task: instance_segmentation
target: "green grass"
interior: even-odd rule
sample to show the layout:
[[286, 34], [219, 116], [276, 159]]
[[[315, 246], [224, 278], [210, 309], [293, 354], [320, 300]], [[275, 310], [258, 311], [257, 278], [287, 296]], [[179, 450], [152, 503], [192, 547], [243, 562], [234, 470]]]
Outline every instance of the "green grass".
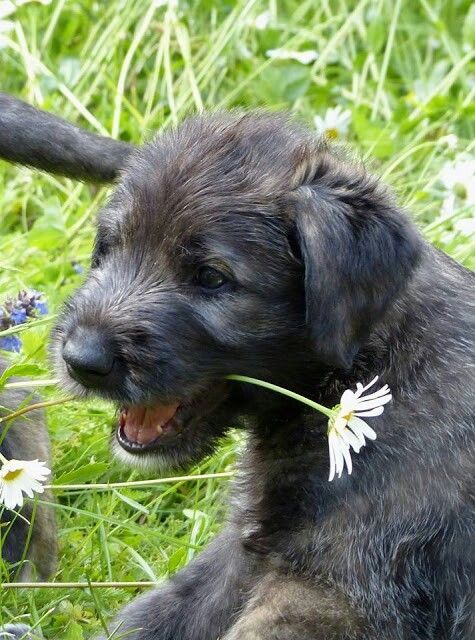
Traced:
[[[149, 0], [58, 0], [48, 5], [28, 3], [14, 13], [15, 28], [3, 36], [0, 52], [1, 88], [94, 130], [139, 143], [201, 108], [260, 107], [291, 110], [312, 126], [314, 116], [337, 104], [352, 111], [352, 119], [346, 144], [397, 190], [400, 201], [408, 208], [429, 240], [469, 267], [475, 267], [474, 238], [460, 230], [459, 221], [473, 216], [473, 209], [460, 197], [450, 214], [441, 214], [441, 205], [447, 194], [438, 178], [442, 166], [474, 150], [475, 38], [475, 11], [466, 0], [311, 0], [214, 2], [204, 0], [157, 7]], [[219, 528], [224, 516], [227, 479], [218, 479], [165, 484], [146, 489], [58, 491], [61, 555], [56, 581], [135, 581], [163, 579], [187, 563]], [[95, 215], [107, 192], [2, 163], [0, 167], [0, 301], [26, 287], [44, 291], [54, 312], [81, 280], [72, 267], [73, 260], [87, 267], [93, 239]], [[107, 443], [112, 415], [111, 407], [100, 401], [55, 406], [47, 412], [54, 449], [54, 471], [57, 482], [73, 483], [135, 480], [143, 476], [120, 468], [109, 461]], [[38, 625], [48, 638], [76, 640], [87, 637], [131, 597], [133, 589], [97, 589], [27, 590], [1, 591], [0, 621], [20, 620]], [[28, 377], [49, 375], [45, 345], [52, 320], [23, 332], [24, 349], [12, 362], [33, 364]], [[216, 454], [194, 471], [211, 472], [231, 470], [241, 435], [233, 433]], [[318, 51], [314, 63], [270, 59], [265, 51], [278, 48]], [[271, 19], [265, 30], [256, 29], [254, 18], [268, 10]], [[449, 148], [442, 140], [450, 133], [459, 137], [456, 149]], [[56, 391], [44, 390], [45, 399], [58, 395]]]

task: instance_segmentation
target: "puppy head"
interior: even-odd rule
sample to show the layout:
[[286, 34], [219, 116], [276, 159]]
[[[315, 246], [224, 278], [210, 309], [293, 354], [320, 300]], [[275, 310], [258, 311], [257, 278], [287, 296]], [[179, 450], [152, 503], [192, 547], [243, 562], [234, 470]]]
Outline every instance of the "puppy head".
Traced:
[[140, 150], [133, 158], [114, 196], [100, 216], [94, 254], [88, 279], [67, 304], [55, 333], [53, 348], [57, 367], [66, 385], [77, 393], [93, 392], [114, 400], [121, 408], [112, 446], [122, 459], [140, 465], [182, 464], [207, 454], [237, 413], [251, 414], [260, 410], [254, 395], [238, 397], [238, 385], [225, 381], [226, 374], [241, 373], [296, 387], [321, 368], [349, 367], [353, 357], [405, 284], [417, 260], [419, 240], [404, 216], [398, 212], [373, 180], [334, 159], [304, 131], [280, 117], [261, 115], [241, 116], [219, 115], [189, 120], [179, 130], [167, 134]]

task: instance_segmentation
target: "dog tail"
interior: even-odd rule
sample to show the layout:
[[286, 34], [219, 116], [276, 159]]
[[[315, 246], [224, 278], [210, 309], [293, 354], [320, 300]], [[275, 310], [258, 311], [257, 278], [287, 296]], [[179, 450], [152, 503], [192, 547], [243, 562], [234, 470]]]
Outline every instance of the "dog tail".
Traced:
[[21, 100], [0, 92], [0, 157], [9, 161], [76, 179], [94, 182], [112, 182], [125, 164], [127, 159], [136, 147], [130, 144], [88, 132], [58, 117], [35, 108]]

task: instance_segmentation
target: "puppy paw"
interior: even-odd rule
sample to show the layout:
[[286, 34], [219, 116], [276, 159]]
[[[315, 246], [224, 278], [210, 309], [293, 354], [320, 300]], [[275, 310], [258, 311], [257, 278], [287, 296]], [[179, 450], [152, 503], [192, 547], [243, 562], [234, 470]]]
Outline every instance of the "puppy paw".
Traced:
[[0, 628], [0, 640], [42, 640], [42, 637], [28, 626], [23, 624], [8, 624]]

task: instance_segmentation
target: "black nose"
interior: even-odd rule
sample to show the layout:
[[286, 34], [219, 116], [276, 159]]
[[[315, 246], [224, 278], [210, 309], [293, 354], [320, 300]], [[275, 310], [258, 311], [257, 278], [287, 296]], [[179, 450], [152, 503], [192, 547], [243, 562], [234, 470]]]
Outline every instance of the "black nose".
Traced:
[[115, 359], [113, 342], [99, 328], [83, 326], [77, 326], [69, 335], [63, 346], [62, 355], [71, 376], [78, 381], [88, 387], [101, 387], [107, 384], [114, 368]]

